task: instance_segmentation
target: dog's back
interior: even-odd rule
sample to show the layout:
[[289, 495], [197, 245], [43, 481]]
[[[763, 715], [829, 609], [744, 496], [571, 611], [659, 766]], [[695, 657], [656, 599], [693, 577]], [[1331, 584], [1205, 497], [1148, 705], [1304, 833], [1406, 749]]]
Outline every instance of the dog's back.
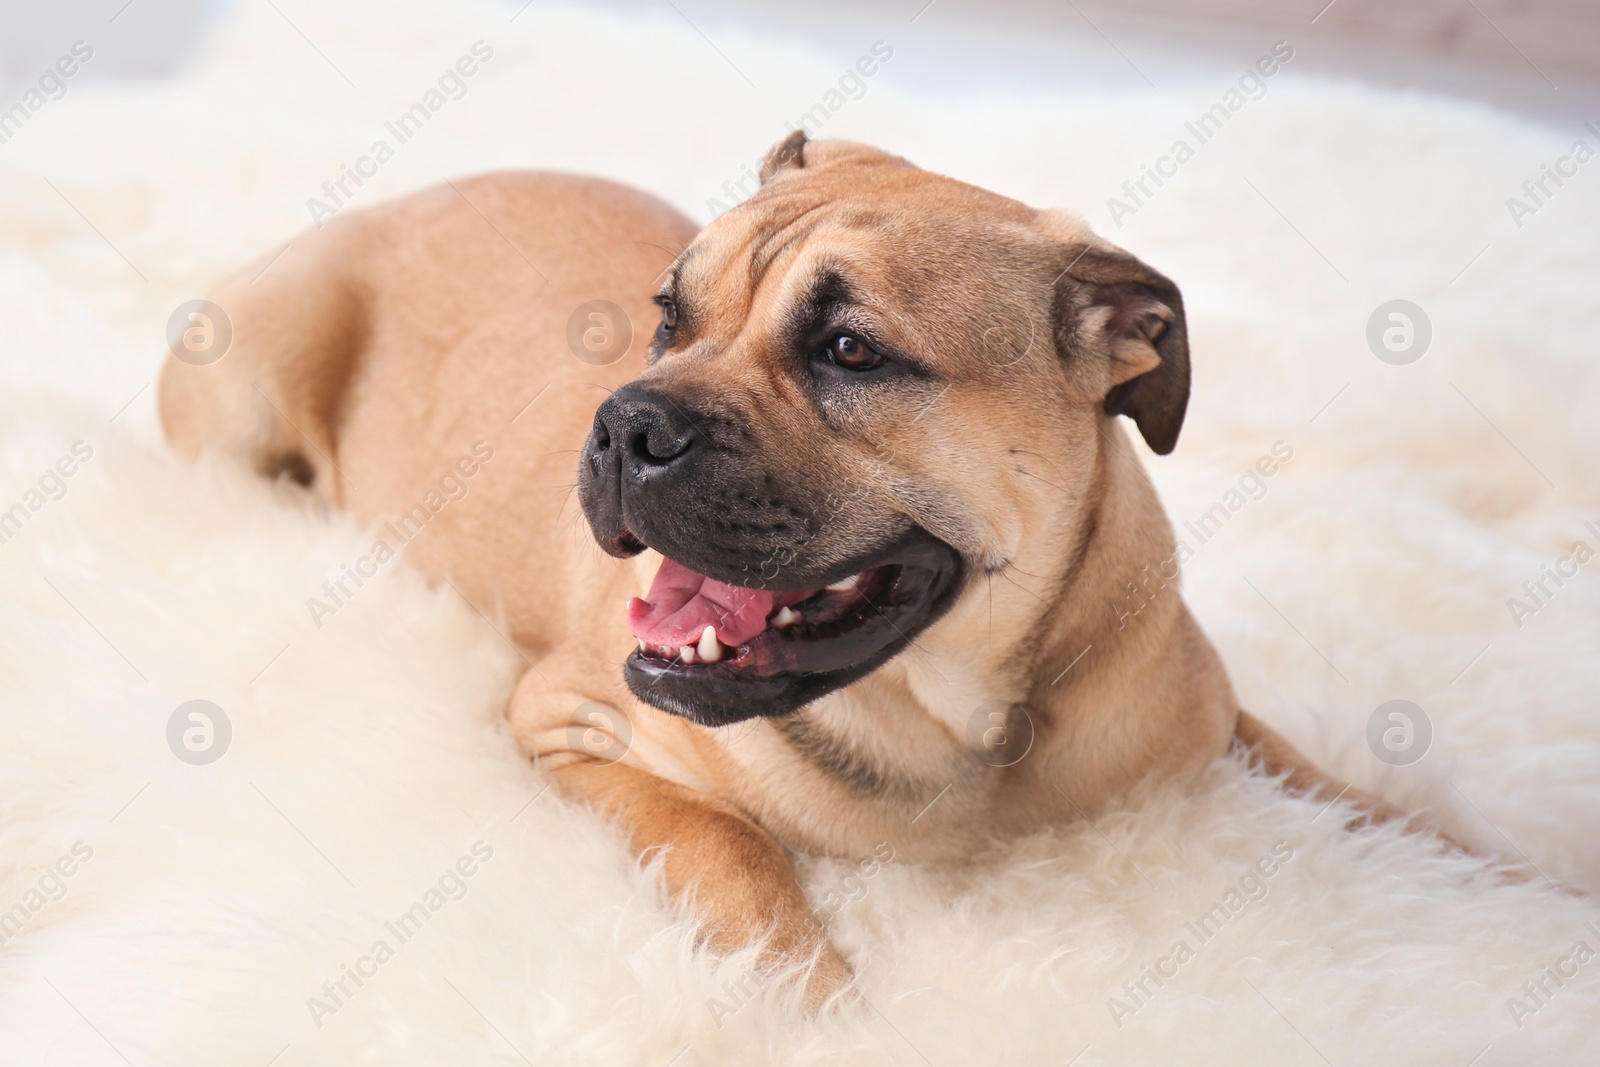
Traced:
[[[581, 578], [562, 557], [598, 555], [566, 497], [592, 412], [609, 391], [639, 372], [658, 312], [649, 304], [658, 276], [696, 231], [689, 219], [644, 193], [598, 179], [550, 173], [505, 173], [458, 181], [331, 222], [242, 270], [212, 296], [231, 322], [233, 340], [220, 359], [202, 366], [170, 356], [160, 382], [160, 410], [167, 436], [181, 453], [217, 452], [241, 459], [265, 476], [290, 478], [387, 533], [386, 542], [432, 576], [449, 578], [481, 609], [504, 614], [519, 644], [536, 649], [548, 643], [547, 627], [568, 623], [563, 585]], [[577, 344], [569, 344], [569, 323], [577, 318]]]

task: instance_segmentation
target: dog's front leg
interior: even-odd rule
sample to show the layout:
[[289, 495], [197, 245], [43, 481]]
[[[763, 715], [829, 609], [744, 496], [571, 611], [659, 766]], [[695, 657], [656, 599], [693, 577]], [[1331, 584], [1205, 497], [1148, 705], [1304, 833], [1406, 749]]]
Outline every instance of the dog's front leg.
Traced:
[[675, 896], [691, 895], [712, 949], [726, 953], [762, 941], [764, 948], [762, 968], [769, 973], [811, 965], [804, 976], [806, 1004], [814, 1011], [849, 983], [851, 970], [817, 924], [787, 858], [773, 837], [754, 823], [703, 794], [631, 766], [580, 761], [553, 771], [557, 788], [570, 797], [587, 803], [614, 819], [627, 833], [634, 853], [642, 858], [660, 849], [668, 890]]

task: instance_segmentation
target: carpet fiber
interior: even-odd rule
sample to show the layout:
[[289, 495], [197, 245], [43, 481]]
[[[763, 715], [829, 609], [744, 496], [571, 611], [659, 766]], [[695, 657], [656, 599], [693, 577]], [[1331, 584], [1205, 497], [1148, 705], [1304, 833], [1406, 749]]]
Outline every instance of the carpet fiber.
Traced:
[[[1516, 218], [1505, 202], [1591, 131], [1537, 131], [1475, 108], [1300, 79], [1291, 60], [1230, 109], [1233, 81], [1103, 97], [914, 96], [895, 85], [893, 54], [868, 78], [841, 81], [854, 59], [709, 27], [716, 48], [671, 11], [643, 25], [577, 9], [441, 3], [319, 5], [246, 3], [183, 81], [145, 86], [69, 84], [0, 149], [0, 512], [0, 732], [0, 1062], [8, 1064], [836, 1064], [1582, 1064], [1597, 1058], [1600, 910], [1584, 892], [1600, 891], [1600, 561], [1600, 504], [1598, 176], [1586, 167]], [[1244, 703], [1337, 773], [1418, 809], [1526, 877], [1510, 880], [1395, 831], [1339, 832], [1339, 818], [1223, 761], [1198, 786], [1089, 825], [1041, 831], [969, 869], [799, 860], [806, 888], [861, 977], [858, 1009], [810, 1023], [736, 959], [711, 959], [604, 822], [557, 799], [511, 743], [499, 717], [520, 662], [488, 621], [399, 562], [318, 627], [305, 602], [371, 542], [352, 522], [229, 467], [177, 462], [160, 441], [151, 388], [171, 311], [250, 258], [288, 243], [318, 208], [358, 208], [447, 177], [507, 166], [582, 169], [640, 184], [707, 218], [790, 121], [808, 114], [821, 133], [872, 141], [931, 167], [1037, 204], [1070, 208], [1180, 282], [1189, 308], [1196, 388], [1177, 453], [1147, 461], [1189, 549], [1184, 592], [1223, 653]], [[1380, 361], [1367, 341], [1373, 310], [1399, 298], [1424, 309], [1432, 338], [1414, 363]], [[1366, 738], [1373, 711], [1391, 699], [1415, 702], [1432, 736], [1420, 761], [1382, 762]], [[1195, 149], [1136, 199], [1124, 191], [1183, 138]], [[420, 101], [431, 117], [401, 143], [388, 126]], [[1220, 102], [1229, 117], [1201, 143], [1185, 126]], [[175, 710], [198, 699], [223, 710], [202, 721]], [[898, 56], [917, 47], [911, 26], [884, 44]], [[479, 57], [472, 77], [445, 77], [467, 55]]]

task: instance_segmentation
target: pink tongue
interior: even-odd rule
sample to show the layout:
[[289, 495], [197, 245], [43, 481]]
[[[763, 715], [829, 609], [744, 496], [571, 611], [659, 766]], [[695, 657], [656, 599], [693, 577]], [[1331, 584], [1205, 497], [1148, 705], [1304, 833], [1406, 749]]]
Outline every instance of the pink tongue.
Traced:
[[647, 597], [631, 599], [627, 607], [629, 627], [634, 636], [653, 646], [672, 648], [698, 643], [707, 625], [712, 625], [723, 644], [734, 648], [766, 629], [766, 621], [776, 605], [800, 600], [804, 594], [781, 594], [723, 584], [694, 572], [669, 559], [664, 559]]

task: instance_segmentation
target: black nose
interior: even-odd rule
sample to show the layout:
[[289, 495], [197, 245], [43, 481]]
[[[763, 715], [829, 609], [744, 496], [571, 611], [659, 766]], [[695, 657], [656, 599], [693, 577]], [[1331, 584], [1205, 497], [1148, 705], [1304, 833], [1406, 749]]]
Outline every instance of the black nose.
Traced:
[[598, 410], [590, 445], [591, 461], [597, 469], [611, 461], [617, 462], [623, 470], [640, 477], [647, 477], [681, 462], [693, 452], [699, 442], [699, 435], [692, 421], [670, 398], [632, 386], [624, 386], [613, 393]]

